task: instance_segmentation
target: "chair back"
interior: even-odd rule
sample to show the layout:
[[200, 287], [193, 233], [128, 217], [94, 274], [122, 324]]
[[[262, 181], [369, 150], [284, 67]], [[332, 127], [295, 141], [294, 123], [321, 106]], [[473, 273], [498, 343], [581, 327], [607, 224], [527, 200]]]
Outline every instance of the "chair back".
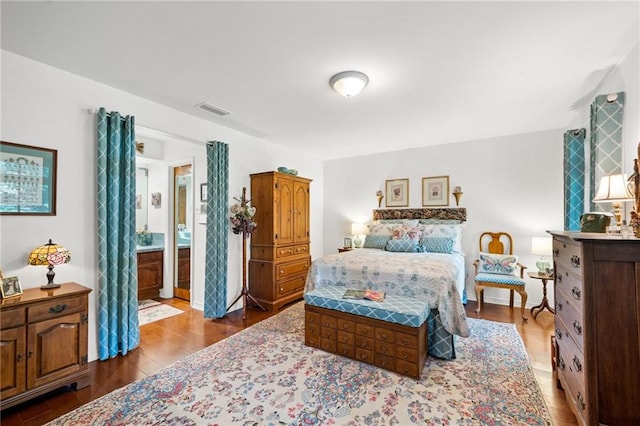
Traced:
[[479, 244], [480, 252], [499, 254], [506, 254], [513, 255], [513, 244], [512, 237], [507, 232], [484, 232], [480, 235]]

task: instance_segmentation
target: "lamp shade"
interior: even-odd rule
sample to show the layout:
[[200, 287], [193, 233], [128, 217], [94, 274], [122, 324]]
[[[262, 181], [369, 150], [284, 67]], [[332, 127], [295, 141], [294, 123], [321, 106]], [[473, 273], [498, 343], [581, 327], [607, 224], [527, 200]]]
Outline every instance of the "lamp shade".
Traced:
[[627, 184], [627, 176], [624, 174], [616, 174], [612, 175], [608, 175], [601, 178], [597, 193], [593, 200], [595, 202], [614, 202], [629, 201], [634, 199], [634, 195], [629, 190]]
[[543, 256], [552, 255], [552, 237], [534, 237], [532, 239], [531, 252], [534, 254]]
[[357, 223], [353, 223], [351, 226], [351, 231], [353, 235], [360, 235], [367, 234], [368, 232], [368, 228], [365, 224]]
[[360, 93], [368, 83], [369, 81], [368, 77], [363, 73], [356, 71], [344, 71], [346, 72], [341, 72], [331, 77], [330, 82], [330, 86], [341, 95], [345, 97], [351, 97]]
[[28, 264], [38, 266], [46, 266], [49, 270], [46, 275], [48, 279], [48, 284], [40, 287], [43, 289], [48, 289], [60, 287], [60, 285], [52, 283], [55, 275], [54, 266], [70, 262], [71, 258], [70, 251], [61, 245], [53, 243], [50, 238], [47, 244], [37, 247], [30, 252], [28, 259]]

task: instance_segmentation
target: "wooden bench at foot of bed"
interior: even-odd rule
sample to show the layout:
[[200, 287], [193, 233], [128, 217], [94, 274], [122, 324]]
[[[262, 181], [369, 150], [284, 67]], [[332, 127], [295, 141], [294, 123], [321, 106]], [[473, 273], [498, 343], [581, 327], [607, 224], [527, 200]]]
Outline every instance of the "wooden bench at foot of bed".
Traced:
[[[427, 331], [426, 318], [430, 310], [426, 306], [426, 315], [421, 315], [420, 326], [404, 325], [370, 317], [312, 305], [305, 302], [305, 345], [360, 361], [414, 378], [419, 379], [422, 373], [427, 354]], [[385, 302], [378, 302], [383, 308]], [[340, 302], [347, 304], [351, 302]]]

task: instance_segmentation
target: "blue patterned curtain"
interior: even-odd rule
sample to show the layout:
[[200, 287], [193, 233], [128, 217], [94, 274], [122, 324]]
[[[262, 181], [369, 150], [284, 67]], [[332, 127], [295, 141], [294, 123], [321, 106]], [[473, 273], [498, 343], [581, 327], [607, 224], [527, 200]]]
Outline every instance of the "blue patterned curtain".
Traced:
[[622, 173], [622, 135], [623, 113], [625, 95], [623, 91], [615, 94], [597, 96], [591, 106], [590, 164], [590, 187], [589, 198], [591, 211], [598, 211], [607, 212], [611, 210], [609, 203], [595, 203], [591, 201], [595, 196], [601, 178], [610, 174]]
[[207, 143], [207, 217], [205, 267], [204, 318], [221, 318], [226, 314], [227, 292], [227, 270], [228, 248], [229, 219], [228, 200], [228, 144], [216, 141]]
[[585, 183], [585, 146], [586, 130], [585, 128], [566, 131], [564, 135], [564, 229], [571, 231], [579, 231], [581, 227], [580, 220], [580, 216], [584, 213]]
[[99, 359], [104, 360], [121, 354], [125, 355], [139, 344], [140, 339], [138, 317], [137, 288], [137, 266], [135, 234], [135, 170], [136, 172], [134, 116], [123, 117], [117, 112], [107, 113], [104, 108], [100, 108], [97, 119], [97, 189], [98, 211], [98, 266], [99, 272], [98, 295], [98, 315]]

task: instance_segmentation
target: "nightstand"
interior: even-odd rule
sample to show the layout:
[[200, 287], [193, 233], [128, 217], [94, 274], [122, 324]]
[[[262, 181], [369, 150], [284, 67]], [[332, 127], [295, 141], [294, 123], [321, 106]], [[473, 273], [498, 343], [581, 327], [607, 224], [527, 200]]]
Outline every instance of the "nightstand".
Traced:
[[337, 249], [339, 253], [340, 253], [353, 250], [353, 248], [339, 248]]

